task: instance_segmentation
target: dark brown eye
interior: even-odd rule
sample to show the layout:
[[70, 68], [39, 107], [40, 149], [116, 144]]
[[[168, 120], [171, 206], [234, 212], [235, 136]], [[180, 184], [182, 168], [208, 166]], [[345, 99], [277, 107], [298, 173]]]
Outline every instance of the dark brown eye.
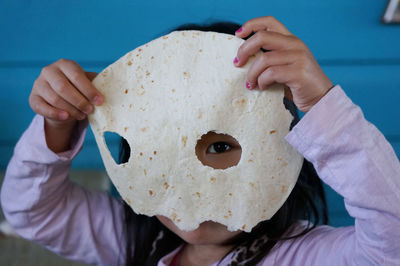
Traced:
[[212, 144], [208, 147], [207, 152], [210, 153], [214, 154], [221, 153], [225, 152], [231, 149], [231, 146], [228, 144], [224, 142], [217, 142]]

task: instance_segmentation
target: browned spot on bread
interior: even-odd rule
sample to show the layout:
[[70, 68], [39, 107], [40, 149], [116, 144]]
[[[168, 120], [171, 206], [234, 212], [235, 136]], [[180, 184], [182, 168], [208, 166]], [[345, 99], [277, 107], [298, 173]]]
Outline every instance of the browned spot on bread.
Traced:
[[129, 188], [131, 190], [134, 188], [130, 185]]
[[245, 105], [247, 101], [246, 99], [240, 99], [242, 100], [238, 100], [235, 102], [239, 105]]
[[140, 152], [140, 156], [144, 155], [142, 154], [144, 153]]
[[187, 78], [189, 77], [189, 73], [187, 72], [183, 72], [184, 77]]
[[286, 162], [282, 164], [282, 167], [285, 167], [289, 164]]
[[283, 185], [282, 184], [281, 191], [283, 193], [287, 192], [288, 189], [287, 186]]
[[128, 127], [124, 127], [124, 132], [126, 132]]
[[147, 131], [147, 127], [143, 127], [145, 128], [141, 128], [142, 133], [143, 132], [146, 132]]
[[156, 155], [157, 153], [157, 151], [154, 151], [153, 154]]
[[255, 186], [256, 185], [252, 182], [249, 182], [249, 184], [253, 189]]
[[149, 160], [152, 160], [152, 157], [149, 157]]
[[186, 136], [182, 136], [181, 140], [183, 143], [184, 147], [186, 147], [187, 143], [187, 141], [188, 137]]
[[168, 36], [164, 36], [161, 38], [165, 39], [168, 39]]
[[125, 198], [125, 200], [130, 206], [131, 202], [129, 199], [130, 198]]
[[162, 173], [162, 177], [165, 177], [167, 175], [163, 174]]
[[246, 225], [245, 223], [242, 227], [243, 231], [244, 229], [245, 231]]
[[128, 93], [128, 89], [126, 89], [125, 92], [126, 95]]
[[149, 190], [149, 195], [152, 196], [153, 195], [153, 191], [151, 190]]
[[272, 130], [268, 133], [271, 134], [273, 134], [277, 132], [276, 130]]
[[200, 48], [199, 52], [203, 52], [202, 48], [201, 50]]
[[232, 193], [227, 194], [230, 196], [232, 196]]
[[231, 210], [228, 210], [228, 215], [231, 216], [232, 216], [232, 214]]
[[137, 50], [140, 52], [143, 50], [140, 48]]
[[175, 91], [175, 89], [170, 90], [174, 93]]
[[151, 59], [154, 59], [154, 56], [151, 56]]
[[169, 188], [169, 184], [166, 182], [164, 182], [164, 186], [166, 190], [167, 189]]
[[148, 71], [146, 71], [146, 76], [149, 76], [150, 74], [150, 72]]
[[144, 171], [144, 175], [147, 175], [147, 172], [145, 168]]
[[196, 194], [200, 199], [200, 193], [198, 192], [196, 192]]
[[251, 159], [249, 159], [248, 162], [253, 162], [253, 160]]
[[210, 177], [210, 181], [213, 182], [217, 181], [216, 180], [216, 178], [214, 177]]
[[131, 66], [132, 64], [131, 60], [130, 62], [129, 60], [127, 63], [128, 66]]
[[154, 80], [150, 81], [153, 83], [154, 83]]
[[131, 104], [130, 103], [129, 108], [132, 108], [133, 105]]

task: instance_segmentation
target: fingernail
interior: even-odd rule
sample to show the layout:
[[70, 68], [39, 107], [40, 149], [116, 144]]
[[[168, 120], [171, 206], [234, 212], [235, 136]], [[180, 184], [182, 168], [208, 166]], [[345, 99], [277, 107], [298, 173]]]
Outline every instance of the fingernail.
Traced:
[[60, 112], [58, 115], [59, 119], [62, 120], [66, 120], [68, 118], [69, 114], [67, 112], [63, 111], [64, 112]]
[[93, 109], [92, 105], [89, 105], [84, 108], [84, 113], [88, 114], [92, 113]]
[[233, 62], [234, 62], [235, 65], [238, 64], [239, 61], [237, 57], [235, 57]]
[[93, 98], [93, 103], [96, 105], [101, 105], [102, 103], [102, 97], [101, 97], [97, 95]]
[[241, 27], [235, 32], [238, 33], [242, 32], [242, 27]]
[[250, 90], [251, 90], [251, 87], [249, 82], [247, 80], [246, 83], [246, 88]]

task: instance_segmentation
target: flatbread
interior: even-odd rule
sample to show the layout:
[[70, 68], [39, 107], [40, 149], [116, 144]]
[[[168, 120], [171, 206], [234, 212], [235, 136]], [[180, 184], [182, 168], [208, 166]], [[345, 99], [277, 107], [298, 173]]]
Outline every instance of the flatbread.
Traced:
[[[284, 94], [282, 85], [273, 85], [267, 91], [247, 90], [245, 86], [248, 68], [254, 58], [243, 68], [236, 68], [232, 62], [243, 40], [231, 35], [212, 32], [188, 31], [178, 31], [159, 38], [133, 50], [105, 69], [92, 82], [105, 95], [105, 101], [89, 118], [107, 172], [120, 194], [136, 213], [148, 215], [163, 215], [170, 218], [181, 230], [191, 231], [197, 228], [201, 222], [210, 220], [226, 225], [230, 231], [243, 230], [248, 232], [261, 221], [268, 219], [282, 206], [295, 184], [304, 158], [284, 140], [293, 117], [283, 105]], [[198, 140], [209, 131], [227, 134], [233, 137], [240, 143], [242, 150], [241, 158], [238, 165], [222, 170], [203, 165], [195, 155], [195, 147]], [[127, 140], [131, 149], [130, 161], [119, 165], [115, 163], [107, 147], [103, 136], [106, 131], [116, 132]]]

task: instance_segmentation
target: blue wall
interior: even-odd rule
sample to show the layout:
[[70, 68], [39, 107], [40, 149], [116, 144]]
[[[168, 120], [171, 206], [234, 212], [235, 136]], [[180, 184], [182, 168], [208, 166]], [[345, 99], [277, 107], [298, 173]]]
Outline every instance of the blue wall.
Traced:
[[[393, 146], [398, 156], [400, 156], [400, 111], [398, 104], [400, 97], [400, 26], [387, 26], [379, 22], [387, 1], [355, 0], [314, 0], [302, 1], [298, 0], [244, 1], [235, 0], [169, 1], [75, 1], [26, 1], [0, 0], [0, 106], [0, 169], [5, 169], [17, 139], [29, 123], [33, 115], [28, 104], [28, 98], [33, 82], [39, 74], [42, 67], [60, 58], [69, 58], [77, 61], [88, 71], [99, 71], [127, 52], [183, 23], [222, 20], [229, 20], [242, 23], [251, 18], [267, 15], [273, 15], [283, 22], [293, 33], [305, 41], [332, 81], [341, 84], [350, 97], [364, 110], [366, 117], [380, 129]], [[73, 164], [73, 168], [103, 168], [93, 136], [90, 132], [85, 143], [85, 147]], [[348, 224], [352, 222], [345, 212], [341, 197], [328, 188], [330, 211], [333, 216], [333, 224], [338, 225]]]

